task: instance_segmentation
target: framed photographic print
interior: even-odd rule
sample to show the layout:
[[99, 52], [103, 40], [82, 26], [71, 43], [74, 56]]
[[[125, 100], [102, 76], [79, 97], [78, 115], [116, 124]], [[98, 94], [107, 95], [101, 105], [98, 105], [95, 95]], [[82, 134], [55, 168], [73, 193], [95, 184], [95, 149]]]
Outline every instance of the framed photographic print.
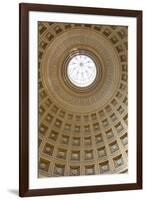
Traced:
[[64, 6], [37, 4], [31, 4], [21, 3], [20, 8], [20, 126], [20, 180], [19, 193], [21, 197], [43, 195], [52, 195], [77, 193], [140, 189], [142, 188], [142, 11], [98, 8]]

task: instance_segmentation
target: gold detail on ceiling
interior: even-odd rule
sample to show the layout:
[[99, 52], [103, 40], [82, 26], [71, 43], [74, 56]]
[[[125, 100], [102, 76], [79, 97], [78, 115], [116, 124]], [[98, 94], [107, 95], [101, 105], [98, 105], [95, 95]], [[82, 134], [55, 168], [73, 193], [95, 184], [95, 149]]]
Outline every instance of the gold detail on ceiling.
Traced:
[[[114, 26], [79, 24], [51, 23], [43, 22], [39, 22], [38, 27], [38, 81], [39, 103], [39, 169], [39, 177], [60, 176], [66, 176], [83, 175], [125, 173], [128, 169], [128, 115], [127, 110], [128, 98], [127, 94], [128, 90], [127, 86], [128, 76], [127, 63], [128, 35], [128, 27]], [[66, 74], [66, 68], [69, 57], [79, 52], [83, 52], [92, 57], [95, 62], [99, 67], [98, 72], [99, 77], [88, 87], [82, 90], [69, 83]]]

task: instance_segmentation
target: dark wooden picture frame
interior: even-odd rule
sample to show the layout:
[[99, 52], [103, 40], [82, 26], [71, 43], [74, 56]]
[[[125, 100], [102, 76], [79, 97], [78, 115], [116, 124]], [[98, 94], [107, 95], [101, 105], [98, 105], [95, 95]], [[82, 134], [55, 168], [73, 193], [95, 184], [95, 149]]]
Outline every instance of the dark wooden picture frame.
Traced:
[[[110, 191], [125, 190], [129, 190], [142, 189], [142, 11], [134, 10], [124, 10], [116, 9], [96, 8], [82, 7], [64, 6], [48, 5], [40, 4], [33, 4], [21, 3], [19, 6], [19, 20], [20, 18], [19, 27], [19, 32], [20, 36], [19, 41], [19, 78], [19, 115], [20, 119], [19, 124], [19, 170], [20, 168], [19, 177], [19, 195], [22, 197], [33, 196], [50, 195], [67, 194], [80, 193], [101, 192]], [[112, 16], [135, 17], [137, 20], [137, 76], [137, 145], [137, 182], [135, 183], [122, 184], [110, 185], [86, 186], [78, 187], [53, 188], [43, 189], [29, 189], [29, 144], [28, 146], [29, 138], [29, 55], [28, 51], [29, 43], [29, 11], [52, 12], [69, 13], [82, 14], [103, 15], [108, 16]]]

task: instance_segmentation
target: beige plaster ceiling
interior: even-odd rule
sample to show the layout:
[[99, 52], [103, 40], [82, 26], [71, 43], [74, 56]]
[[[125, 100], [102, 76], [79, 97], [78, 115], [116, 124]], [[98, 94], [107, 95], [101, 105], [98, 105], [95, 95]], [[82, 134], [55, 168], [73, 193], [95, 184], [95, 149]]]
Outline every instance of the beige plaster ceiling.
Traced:
[[[39, 22], [38, 27], [38, 70], [39, 114], [39, 163], [38, 165], [39, 177], [80, 175], [103, 174], [126, 173], [128, 169], [128, 134], [127, 130], [128, 120], [127, 108], [128, 104], [127, 92], [127, 52], [128, 46], [127, 41], [128, 27], [114, 26], [79, 24], [51, 23], [45, 22]], [[98, 67], [98, 77], [88, 88], [78, 88], [69, 82], [66, 74], [68, 59], [76, 53], [83, 52], [92, 57]]]

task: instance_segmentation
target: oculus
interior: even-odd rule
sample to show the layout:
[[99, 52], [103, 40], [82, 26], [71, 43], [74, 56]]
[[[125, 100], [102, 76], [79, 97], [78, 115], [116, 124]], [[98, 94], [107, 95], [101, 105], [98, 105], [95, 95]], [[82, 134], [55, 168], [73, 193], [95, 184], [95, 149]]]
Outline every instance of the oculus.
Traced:
[[92, 58], [87, 55], [82, 54], [79, 54], [75, 55], [69, 60], [67, 68], [67, 74], [68, 78], [71, 82], [73, 84], [78, 87], [82, 87], [80, 88], [86, 87], [92, 84], [94, 81], [97, 75], [97, 68], [95, 63]]

